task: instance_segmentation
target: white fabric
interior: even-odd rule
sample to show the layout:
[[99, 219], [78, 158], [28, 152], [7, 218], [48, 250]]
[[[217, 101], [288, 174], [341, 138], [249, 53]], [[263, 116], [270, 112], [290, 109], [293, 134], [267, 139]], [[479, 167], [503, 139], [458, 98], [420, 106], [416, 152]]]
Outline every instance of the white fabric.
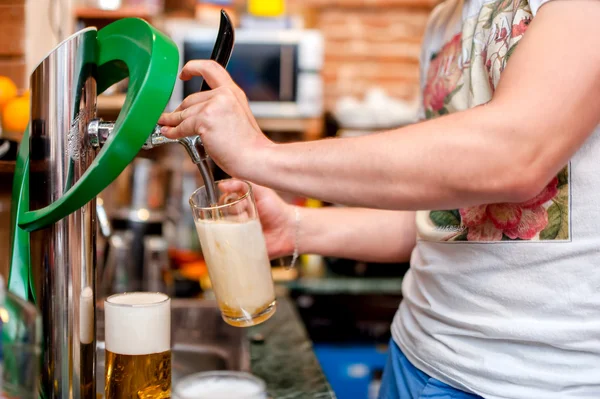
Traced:
[[[552, 0], [530, 0], [529, 3], [530, 7], [532, 11], [533, 16], [535, 16], [542, 5], [543, 5], [551, 1]], [[562, 0], [565, 1], [569, 1], [567, 0]]]
[[[600, 126], [570, 161], [567, 197], [569, 213], [567, 239], [543, 240], [540, 232], [531, 240], [499, 240], [488, 242], [450, 241], [420, 227], [419, 237], [403, 287], [404, 299], [392, 325], [393, 338], [414, 365], [429, 375], [457, 388], [480, 395], [487, 399], [600, 399]], [[431, 57], [455, 34], [474, 22], [465, 22], [495, 1], [471, 0], [449, 0], [439, 6], [433, 14], [423, 53], [424, 87]], [[475, 105], [485, 100], [485, 88], [476, 88], [470, 97], [459, 94], [445, 105], [452, 112]], [[517, 24], [524, 13], [535, 14], [546, 1], [530, 0], [528, 6], [511, 14]], [[473, 85], [482, 85], [477, 71], [470, 70], [461, 77]], [[542, 206], [549, 215], [552, 200]], [[493, 76], [489, 82], [497, 83]]]

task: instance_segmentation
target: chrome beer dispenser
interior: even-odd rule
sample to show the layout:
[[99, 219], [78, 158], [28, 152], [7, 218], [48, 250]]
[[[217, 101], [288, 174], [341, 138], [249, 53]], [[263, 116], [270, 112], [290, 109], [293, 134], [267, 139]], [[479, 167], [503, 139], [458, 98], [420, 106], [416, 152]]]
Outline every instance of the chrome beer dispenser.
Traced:
[[[141, 19], [122, 19], [98, 31], [92, 28], [79, 31], [59, 45], [40, 63], [31, 76], [31, 122], [20, 148], [13, 189], [11, 269], [9, 279], [9, 290], [37, 304], [42, 315], [43, 333], [40, 396], [46, 398], [95, 398], [95, 327], [96, 279], [95, 240], [96, 228], [95, 197], [112, 182], [133, 159], [155, 129], [156, 122], [166, 106], [175, 83], [179, 65], [178, 49], [171, 40]], [[96, 117], [96, 96], [113, 84], [128, 77], [129, 86], [125, 103], [110, 135], [99, 150], [98, 130], [88, 128]]]

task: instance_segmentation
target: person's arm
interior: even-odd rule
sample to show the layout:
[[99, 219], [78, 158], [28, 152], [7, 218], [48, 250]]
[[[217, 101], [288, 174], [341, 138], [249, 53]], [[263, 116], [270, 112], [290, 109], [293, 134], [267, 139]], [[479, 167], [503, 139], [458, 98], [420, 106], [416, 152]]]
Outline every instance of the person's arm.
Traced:
[[568, 161], [600, 122], [600, 32], [600, 2], [593, 0], [556, 0], [541, 7], [508, 63], [492, 100], [486, 105], [393, 131], [352, 139], [339, 139], [290, 144], [275, 144], [268, 141], [256, 127], [246, 101], [224, 70], [213, 64], [201, 61], [189, 64], [182, 73], [183, 78], [201, 74], [215, 90], [195, 95], [176, 112], [164, 116], [159, 122], [173, 127], [164, 129], [164, 133], [172, 137], [200, 133], [209, 154], [229, 174], [280, 190], [342, 204], [391, 209], [449, 209], [484, 203], [523, 202], [537, 195]]
[[[256, 206], [260, 219], [270, 258], [274, 259], [293, 254], [296, 245], [299, 252], [382, 263], [395, 263], [408, 261], [416, 240], [415, 212], [375, 210], [371, 209], [326, 207], [317, 209], [300, 207], [296, 207], [287, 203], [272, 190], [258, 185], [252, 185]], [[238, 180], [227, 180], [219, 184], [219, 188], [225, 192], [236, 192], [244, 185]]]
[[509, 62], [491, 102], [484, 106], [394, 131], [358, 138], [269, 146], [253, 161], [254, 167], [240, 168], [239, 173], [264, 185], [287, 191], [292, 191], [334, 202], [391, 209], [449, 209], [482, 203], [521, 202], [536, 196], [567, 162], [600, 122], [600, 1], [553, 1], [542, 7]]
[[319, 209], [305, 208], [299, 208], [300, 216], [297, 233], [297, 242], [300, 253], [308, 253], [370, 262], [385, 263], [397, 263], [408, 262], [416, 241], [415, 212], [390, 211], [356, 208], [340, 208], [328, 207]]

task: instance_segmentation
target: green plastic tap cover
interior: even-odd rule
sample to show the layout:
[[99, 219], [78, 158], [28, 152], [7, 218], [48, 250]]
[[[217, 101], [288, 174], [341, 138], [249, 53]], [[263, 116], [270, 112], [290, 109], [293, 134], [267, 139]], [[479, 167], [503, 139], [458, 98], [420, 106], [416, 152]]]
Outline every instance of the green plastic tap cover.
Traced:
[[142, 19], [128, 18], [114, 22], [97, 32], [97, 72], [96, 76], [98, 94], [120, 80], [129, 77], [129, 86], [125, 102], [115, 124], [114, 130], [98, 155], [85, 173], [61, 198], [43, 209], [29, 211], [29, 132], [24, 136], [19, 153], [13, 186], [12, 233], [12, 254], [8, 290], [26, 299], [33, 299], [29, 287], [29, 232], [43, 228], [64, 218], [91, 200], [115, 180], [137, 154], [152, 131], [169, 100], [176, 80], [179, 64], [179, 52], [173, 41]]
[[17, 227], [17, 222], [28, 209], [29, 203], [29, 125], [23, 136], [19, 149], [12, 194], [11, 223], [12, 228], [11, 235], [12, 246], [11, 263], [9, 273], [8, 286], [10, 291], [22, 298], [28, 300], [30, 255], [29, 250], [29, 233]]
[[116, 121], [114, 130], [99, 154], [85, 173], [60, 199], [43, 209], [25, 212], [19, 220], [19, 227], [28, 231], [33, 231], [52, 224], [75, 211], [95, 197], [113, 181], [135, 157], [150, 134], [169, 100], [176, 80], [179, 63], [178, 49], [172, 41], [143, 20], [132, 18], [117, 21], [100, 30], [97, 35], [98, 51], [98, 68], [97, 85], [99, 93], [126, 76], [127, 69], [130, 80], [125, 103]]

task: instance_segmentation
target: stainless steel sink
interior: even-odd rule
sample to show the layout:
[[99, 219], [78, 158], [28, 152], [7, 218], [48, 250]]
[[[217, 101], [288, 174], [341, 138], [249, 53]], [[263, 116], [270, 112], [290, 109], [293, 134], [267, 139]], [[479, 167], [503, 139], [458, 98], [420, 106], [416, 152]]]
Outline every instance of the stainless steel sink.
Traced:
[[[173, 385], [184, 376], [198, 372], [216, 370], [235, 370], [250, 371], [249, 347], [245, 329], [229, 326], [222, 319], [216, 303], [212, 301], [196, 300], [172, 300], [171, 318], [172, 336], [172, 381]], [[104, 357], [104, 318], [102, 306], [99, 306], [97, 317], [98, 342], [97, 347], [97, 393], [104, 393], [104, 372], [105, 368]]]

